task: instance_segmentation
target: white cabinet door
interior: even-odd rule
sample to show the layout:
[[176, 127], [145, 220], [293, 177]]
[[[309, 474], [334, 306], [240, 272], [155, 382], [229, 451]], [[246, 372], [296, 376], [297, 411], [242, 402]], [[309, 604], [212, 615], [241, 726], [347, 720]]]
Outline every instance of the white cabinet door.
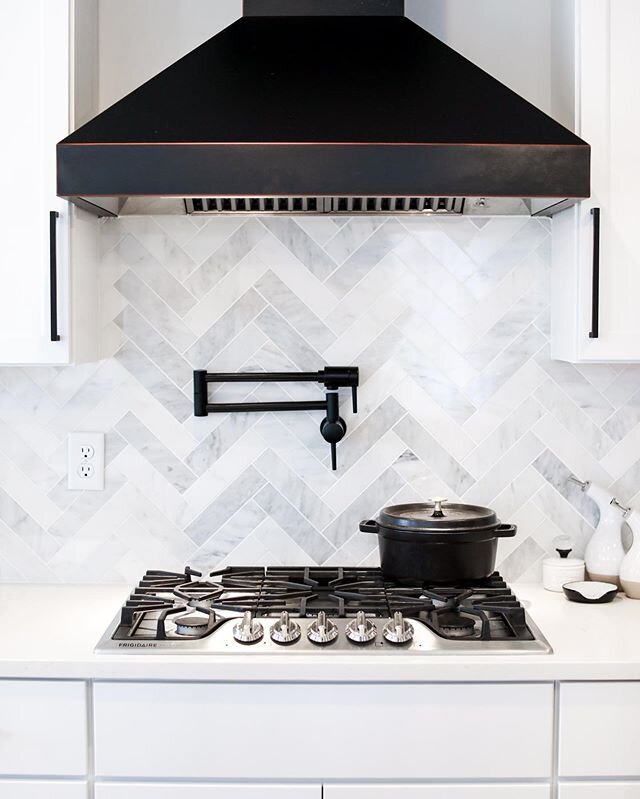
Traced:
[[560, 783], [558, 793], [558, 799], [640, 799], [640, 782], [625, 782], [612, 783], [602, 782], [578, 783]]
[[592, 683], [574, 683], [562, 684], [560, 690], [559, 741], [559, 773], [561, 777], [640, 777], [640, 747], [638, 743], [638, 725], [640, 717], [640, 682]]
[[[552, 684], [276, 684], [157, 684], [99, 683], [94, 686], [95, 768], [98, 777], [217, 780], [247, 779], [269, 781], [386, 780], [545, 779], [551, 776], [553, 712]], [[189, 736], [168, 735], [166, 730], [181, 729], [188, 718]], [[143, 747], [140, 743], [140, 730], [130, 719], [145, 718]], [[489, 723], [490, 735], [461, 735], [460, 730], [484, 730]]]
[[[635, 0], [576, 0], [576, 130], [592, 147], [592, 199], [554, 217], [553, 228], [554, 259], [552, 274], [552, 357], [575, 362], [612, 361], [640, 361], [640, 314], [637, 307], [640, 294], [640, 250], [637, 239], [637, 212], [633, 204], [640, 179], [640, 153], [637, 146], [637, 131], [640, 126], [637, 77], [640, 72], [640, 4]], [[594, 228], [593, 208], [600, 208], [600, 230], [599, 329], [597, 337], [589, 337], [593, 330], [592, 307], [593, 302]]]
[[[0, 173], [2, 177], [0, 196], [0, 364], [25, 363], [64, 363], [69, 359], [68, 298], [69, 264], [69, 205], [56, 197], [55, 164], [55, 144], [69, 132], [69, 33], [70, 29], [69, 0], [25, 0], [2, 4], [2, 23], [0, 29], [0, 105], [4, 117], [0, 129]], [[57, 266], [57, 310], [60, 341], [51, 341], [50, 214], [53, 210], [60, 213], [55, 225]]]
[[322, 789], [320, 785], [239, 785], [230, 783], [211, 785], [189, 783], [168, 785], [159, 783], [129, 783], [107, 784], [95, 783], [95, 799], [322, 799]]
[[87, 772], [87, 738], [86, 685], [80, 682], [28, 681], [0, 680], [0, 781], [3, 775], [23, 775], [84, 776]]
[[87, 783], [81, 782], [60, 781], [0, 780], [0, 798], [5, 799], [88, 799], [88, 788]]
[[452, 784], [418, 785], [387, 784], [383, 785], [324, 785], [323, 799], [550, 799], [552, 787], [543, 785], [489, 784], [476, 784], [456, 785]]

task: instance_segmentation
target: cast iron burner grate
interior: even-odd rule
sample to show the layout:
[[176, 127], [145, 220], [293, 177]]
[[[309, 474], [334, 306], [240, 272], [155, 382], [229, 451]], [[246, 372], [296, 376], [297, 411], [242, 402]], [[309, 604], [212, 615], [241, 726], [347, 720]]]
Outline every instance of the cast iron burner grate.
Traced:
[[[202, 638], [210, 634], [228, 619], [250, 611], [255, 617], [277, 617], [284, 609], [293, 617], [314, 619], [321, 610], [330, 618], [352, 618], [360, 611], [371, 617], [388, 618], [400, 610], [405, 617], [419, 619], [440, 638], [488, 641], [530, 641], [536, 638], [527, 626], [525, 610], [499, 574], [495, 573], [487, 579], [461, 585], [434, 586], [418, 581], [391, 581], [377, 568], [319, 567], [229, 567], [206, 575], [187, 567], [184, 572], [148, 571], [125, 603], [114, 638], [122, 640], [172, 640]], [[186, 624], [180, 625], [180, 618], [188, 619]]]

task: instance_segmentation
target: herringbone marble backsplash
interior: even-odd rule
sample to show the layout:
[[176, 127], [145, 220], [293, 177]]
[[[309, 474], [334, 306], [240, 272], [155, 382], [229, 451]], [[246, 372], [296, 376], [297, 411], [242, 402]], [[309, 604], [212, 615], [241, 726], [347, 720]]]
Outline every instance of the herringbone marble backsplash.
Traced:
[[[376, 564], [376, 538], [358, 533], [358, 522], [386, 504], [443, 496], [494, 506], [503, 520], [519, 524], [518, 537], [501, 542], [500, 568], [509, 580], [535, 578], [554, 537], [569, 532], [581, 552], [595, 522], [595, 507], [565, 480], [570, 472], [612, 485], [620, 499], [630, 502], [640, 487], [640, 368], [609, 365], [577, 367], [549, 360], [550, 222], [520, 218], [204, 218], [163, 216], [123, 218], [102, 223], [101, 304], [104, 360], [71, 368], [0, 369], [0, 580], [134, 582], [146, 568], [243, 564]], [[339, 448], [339, 472], [329, 471], [328, 450], [318, 431], [321, 414], [245, 414], [192, 418], [191, 370], [314, 370], [328, 364], [361, 366], [360, 413], [352, 416], [346, 394], [341, 407], [350, 432]], [[66, 489], [66, 436], [71, 430], [106, 431], [108, 465], [105, 492], [71, 492]], [[310, 398], [321, 389], [310, 384], [221, 386], [219, 399]]]

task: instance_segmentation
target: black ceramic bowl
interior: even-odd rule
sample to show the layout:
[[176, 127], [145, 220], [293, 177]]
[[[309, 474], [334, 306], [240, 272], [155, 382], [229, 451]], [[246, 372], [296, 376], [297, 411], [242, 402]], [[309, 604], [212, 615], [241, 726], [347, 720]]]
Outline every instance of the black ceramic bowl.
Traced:
[[563, 590], [566, 596], [570, 601], [589, 604], [602, 604], [611, 602], [619, 591], [618, 587], [614, 584], [596, 581], [578, 581], [568, 583], [563, 586]]

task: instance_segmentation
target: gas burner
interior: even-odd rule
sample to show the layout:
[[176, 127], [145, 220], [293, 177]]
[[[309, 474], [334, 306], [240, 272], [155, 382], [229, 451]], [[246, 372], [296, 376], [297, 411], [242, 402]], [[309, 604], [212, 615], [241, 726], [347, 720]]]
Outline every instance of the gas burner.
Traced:
[[175, 619], [176, 631], [178, 635], [189, 637], [197, 637], [203, 634], [209, 625], [210, 621], [208, 617], [201, 614], [194, 613], [194, 614], [182, 616]]
[[463, 638], [471, 636], [475, 631], [475, 621], [470, 618], [453, 611], [445, 611], [437, 614], [437, 619], [440, 630], [443, 634], [451, 638]]
[[307, 655], [324, 651], [328, 653], [394, 653], [400, 657], [410, 654], [497, 652], [549, 652], [549, 647], [499, 573], [477, 582], [438, 587], [421, 581], [393, 581], [376, 568], [318, 567], [230, 567], [204, 574], [187, 567], [183, 572], [147, 571], [102, 640], [97, 651], [165, 651], [176, 653], [209, 652], [218, 654], [259, 652], [269, 654], [293, 652]]

